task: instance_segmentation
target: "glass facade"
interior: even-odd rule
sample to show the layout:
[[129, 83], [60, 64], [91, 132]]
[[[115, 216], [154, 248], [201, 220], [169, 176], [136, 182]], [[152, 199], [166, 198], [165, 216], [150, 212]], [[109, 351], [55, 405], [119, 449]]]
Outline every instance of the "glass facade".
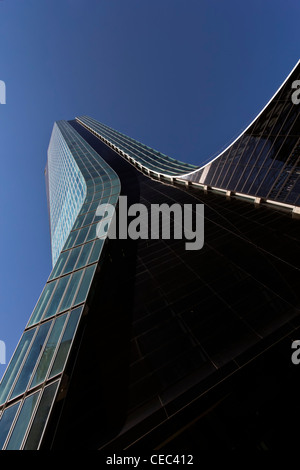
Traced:
[[77, 121], [115, 149], [118, 149], [123, 155], [127, 155], [147, 170], [171, 176], [179, 175], [195, 169], [195, 166], [187, 163], [180, 162], [129, 137], [87, 116], [77, 117]]
[[[91, 306], [94, 322], [87, 334], [87, 344], [100, 342], [98, 352], [93, 347], [93, 357], [99, 358], [93, 374], [100, 376], [97, 390], [95, 377], [88, 388], [88, 378], [78, 393], [84, 401], [95, 392], [103, 397], [105, 412], [94, 400], [92, 405], [94, 416], [89, 425], [105, 429], [96, 444], [106, 453], [119, 449], [153, 450], [200, 414], [202, 404], [189, 415], [188, 409], [199, 399], [206, 400], [212, 395], [217, 403], [235, 391], [232, 385], [218, 395], [216, 391], [220, 383], [229, 384], [240, 376], [245, 390], [258, 384], [253, 396], [264, 397], [268, 386], [261, 386], [260, 370], [251, 371], [260, 356], [265, 377], [276, 376], [275, 361], [283, 376], [289, 371], [290, 349], [287, 338], [297, 337], [299, 317], [300, 248], [299, 239], [299, 219], [292, 217], [290, 212], [272, 206], [256, 205], [240, 198], [227, 198], [213, 191], [203, 193], [197, 187], [150, 178], [123, 158], [117, 158], [115, 151], [77, 122], [73, 121], [72, 125], [120, 176], [122, 191], [133, 203], [142, 202], [149, 210], [151, 204], [171, 204], [175, 201], [181, 205], [199, 203], [204, 204], [205, 218], [205, 241], [202, 249], [194, 252], [185, 250], [183, 240], [137, 240], [133, 248], [128, 241], [109, 241], [111, 263], [103, 269], [103, 276], [113, 277], [114, 284], [101, 289], [101, 282], [95, 287], [99, 296]], [[56, 435], [56, 446], [78, 444], [90, 448], [93, 432], [87, 435], [88, 443], [81, 434], [79, 441], [70, 428], [77, 429], [72, 417], [72, 410], [76, 403], [77, 391], [70, 395], [69, 409], [61, 423], [61, 432]], [[262, 360], [279, 344], [281, 356]], [[251, 396], [241, 412], [246, 417], [252, 407]], [[98, 308], [105, 315], [97, 322]], [[67, 444], [65, 437], [66, 428], [71, 434]], [[120, 295], [120, 303], [113, 297], [117, 290]], [[179, 416], [176, 426], [167, 425]], [[297, 372], [294, 368], [294, 387], [297, 382]], [[88, 345], [82, 354], [88, 356]], [[244, 399], [243, 391], [236, 401]], [[287, 380], [287, 395], [291, 385]]]
[[116, 205], [120, 191], [120, 180], [116, 174], [66, 121], [55, 122], [50, 142], [46, 172], [46, 181], [50, 220], [52, 254], [54, 267], [44, 288], [0, 384], [0, 438], [3, 449], [25, 449], [38, 448], [55, 399], [59, 393], [70, 351], [84, 310], [87, 306], [88, 295], [104, 245], [106, 234], [99, 239], [96, 235], [96, 226], [100, 219], [96, 214], [96, 208], [100, 202]]
[[279, 90], [259, 115], [234, 143], [213, 160], [199, 169], [174, 160], [102, 124], [87, 116], [78, 117], [77, 121], [124, 156], [138, 164], [144, 169], [161, 175], [181, 178], [208, 187], [217, 188], [290, 205], [300, 206], [300, 178], [300, 109], [292, 100], [293, 89], [292, 85], [295, 80], [299, 80], [299, 66], [296, 66]]
[[74, 222], [86, 196], [86, 184], [84, 179], [72, 154], [72, 144], [71, 140], [64, 139], [60, 130], [59, 125], [55, 123], [52, 133], [48, 150], [48, 157], [46, 169], [48, 205], [50, 224], [52, 259], [54, 265], [74, 223]]
[[292, 85], [295, 80], [299, 80], [300, 76], [299, 66], [298, 64], [265, 108], [237, 140], [216, 158], [201, 168], [183, 176], [187, 180], [205, 185], [274, 201], [286, 204], [300, 206], [300, 107], [292, 101], [293, 90]]
[[[86, 116], [55, 123], [49, 145], [46, 178], [50, 225], [53, 268], [0, 384], [0, 447], [4, 449], [127, 449], [147, 442], [147, 451], [176, 439], [180, 430], [232, 392], [225, 388], [218, 392], [220, 384], [242, 383], [247, 387], [256, 381], [261, 385], [258, 395], [265, 390], [254, 366], [258, 357], [264, 357], [286, 339], [294, 337], [299, 327], [299, 295], [300, 267], [299, 220], [279, 207], [257, 206], [237, 197], [225, 198], [216, 191], [202, 192], [191, 182], [296, 205], [299, 201], [299, 140], [298, 108], [290, 102], [291, 82], [299, 76], [299, 65], [270, 103], [239, 139], [216, 159], [200, 169], [173, 159]], [[174, 238], [146, 240], [107, 239], [107, 232], [99, 239], [95, 230], [102, 217], [97, 215], [98, 203], [110, 203], [118, 209], [119, 195], [127, 196], [128, 204], [143, 203], [149, 210], [152, 204], [203, 204], [205, 209], [205, 243], [200, 251], [185, 250], [185, 241]], [[251, 407], [248, 402], [243, 409], [246, 415]], [[242, 377], [245, 368], [250, 378]], [[171, 227], [175, 222], [170, 214]]]

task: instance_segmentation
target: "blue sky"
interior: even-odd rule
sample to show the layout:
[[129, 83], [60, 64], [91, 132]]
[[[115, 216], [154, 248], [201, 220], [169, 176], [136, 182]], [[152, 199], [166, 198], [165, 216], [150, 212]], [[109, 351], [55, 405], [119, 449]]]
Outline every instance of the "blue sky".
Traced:
[[[72, 119], [77, 115], [86, 114], [175, 158], [200, 165], [228, 144], [245, 128], [268, 101], [300, 58], [299, 33], [300, 4], [293, 0], [254, 0], [250, 1], [194, 0], [1, 0], [0, 5], [0, 79], [6, 82], [6, 105], [0, 105], [0, 151], [1, 161], [0, 208], [1, 214], [0, 247], [0, 340], [5, 341], [8, 363], [51, 270], [50, 242], [44, 176], [47, 149], [54, 120]], [[0, 378], [6, 368], [0, 365]]]

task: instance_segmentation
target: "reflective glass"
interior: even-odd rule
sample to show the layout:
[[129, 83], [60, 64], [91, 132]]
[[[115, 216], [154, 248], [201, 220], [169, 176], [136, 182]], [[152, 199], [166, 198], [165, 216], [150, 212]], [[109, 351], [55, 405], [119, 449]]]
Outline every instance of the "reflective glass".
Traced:
[[85, 227], [76, 232], [78, 235], [76, 241], [76, 245], [82, 244], [84, 241], [86, 236], [89, 229], [89, 227]]
[[5, 410], [1, 417], [0, 422], [0, 448], [1, 450], [6, 439], [12, 423], [15, 417], [20, 402], [19, 402], [12, 406], [11, 406]]
[[88, 292], [96, 267], [96, 265], [94, 265], [89, 267], [85, 270], [83, 278], [77, 295], [74, 304], [75, 305], [85, 301], [87, 296]]
[[77, 271], [72, 275], [71, 280], [69, 284], [60, 307], [60, 312], [66, 310], [71, 307], [75, 293], [76, 293], [79, 282], [82, 275], [82, 271]]
[[63, 294], [65, 290], [67, 284], [70, 278], [70, 275], [69, 275], [62, 278], [57, 281], [57, 286], [46, 313], [44, 316], [44, 319], [48, 318], [56, 314], [57, 313], [57, 309], [60, 302]]
[[71, 232], [64, 247], [64, 250], [66, 250], [72, 247], [74, 243], [78, 232], [76, 231], [72, 231], [74, 232]]
[[31, 341], [36, 329], [32, 329], [24, 333], [15, 352], [9, 365], [1, 382], [0, 389], [0, 405], [6, 401], [8, 394], [18, 372], [22, 362], [28, 350]]
[[57, 390], [58, 385], [59, 381], [56, 381], [45, 388], [40, 402], [34, 419], [23, 450], [33, 450], [37, 449], [40, 441], [41, 437], [48, 415], [50, 409]]
[[54, 362], [50, 374], [50, 378], [56, 375], [61, 372], [62, 372], [68, 353], [77, 325], [82, 309], [83, 308], [77, 308], [71, 312], [66, 328], [64, 333]]
[[94, 246], [89, 260], [89, 263], [92, 263], [98, 261], [102, 247], [104, 243], [103, 239], [99, 239], [94, 242]]
[[72, 249], [69, 253], [69, 257], [67, 262], [64, 268], [63, 274], [69, 273], [69, 272], [73, 271], [78, 255], [80, 251], [80, 247], [79, 247]]
[[88, 241], [92, 240], [96, 238], [96, 233], [97, 225], [96, 223], [94, 224], [89, 227], [89, 231], [86, 241]]
[[26, 388], [31, 375], [36, 363], [38, 357], [44, 344], [45, 339], [50, 328], [51, 322], [47, 322], [40, 326], [36, 336], [34, 340], [29, 353], [22, 368], [21, 372], [16, 383], [12, 394], [10, 398], [14, 398], [25, 391]]
[[37, 385], [41, 383], [45, 380], [48, 370], [49, 366], [51, 362], [59, 340], [62, 330], [64, 326], [67, 315], [66, 314], [61, 316], [56, 319], [53, 327], [46, 344], [43, 354], [41, 358], [30, 386], [32, 388]]
[[53, 282], [46, 284], [46, 285], [38, 302], [36, 307], [35, 308], [28, 325], [30, 326], [40, 321], [48, 302], [51, 296], [57, 281], [53, 281]]
[[91, 249], [93, 245], [92, 243], [88, 243], [84, 245], [83, 244], [82, 250], [80, 256], [76, 265], [76, 269], [82, 268], [83, 267], [87, 264]]
[[61, 272], [67, 258], [69, 253], [68, 252], [65, 252], [61, 253], [55, 266], [51, 274], [50, 279], [50, 280], [56, 277], [60, 276]]
[[93, 221], [95, 214], [94, 212], [89, 212], [86, 216], [85, 218], [84, 225], [89, 225]]
[[21, 446], [23, 440], [29, 423], [39, 396], [39, 392], [38, 392], [28, 397], [24, 402], [21, 410], [7, 445], [6, 450], [19, 450]]
[[108, 140], [113, 144], [124, 151], [130, 156], [142, 164], [144, 164], [149, 168], [168, 174], [173, 174], [186, 173], [196, 168], [195, 166], [178, 161], [163, 154], [137, 141], [98, 122], [93, 119], [86, 116], [81, 116], [78, 120], [102, 137]]
[[78, 216], [76, 220], [72, 229], [73, 230], [78, 229], [82, 224], [85, 216], [83, 215], [79, 216]]
[[[74, 155], [78, 147], [79, 138], [76, 139], [76, 134], [72, 131], [67, 123], [62, 121], [55, 123], [49, 146], [46, 173], [50, 214], [51, 241], [53, 266], [54, 265], [75, 221], [86, 195], [86, 185], [84, 177], [78, 166]], [[72, 144], [76, 141], [76, 145]]]
[[95, 202], [93, 202], [90, 207], [89, 210], [90, 211], [95, 211], [97, 208], [99, 204], [99, 202], [97, 201]]

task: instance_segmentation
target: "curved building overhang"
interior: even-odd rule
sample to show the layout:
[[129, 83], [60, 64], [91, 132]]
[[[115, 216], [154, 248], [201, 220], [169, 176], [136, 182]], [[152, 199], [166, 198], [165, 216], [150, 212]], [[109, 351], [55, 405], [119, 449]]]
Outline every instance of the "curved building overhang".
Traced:
[[[98, 231], [102, 216], [97, 210], [99, 204], [110, 204], [116, 207], [122, 186], [117, 174], [67, 121], [58, 121], [52, 138], [60, 140], [59, 146], [53, 141], [53, 153], [61, 152], [62, 166], [58, 168], [53, 158], [51, 165], [47, 164], [48, 192], [53, 206], [51, 242], [55, 249], [53, 269], [3, 377], [0, 386], [0, 418], [1, 424], [0, 449], [38, 449], [54, 403], [63, 399], [67, 385], [62, 380], [67, 379], [66, 367], [80, 322], [89, 308], [88, 296], [96, 273], [100, 266], [99, 260], [104, 252], [109, 226], [112, 219], [105, 218], [106, 230]], [[263, 200], [299, 209], [300, 180], [299, 176], [300, 128], [299, 105], [292, 100], [295, 82], [300, 78], [300, 64], [298, 63], [284, 83], [259, 115], [229, 147], [209, 163], [199, 168], [174, 160], [87, 117], [77, 118], [77, 121], [147, 176], [169, 184], [179, 183], [224, 191], [228, 195], [242, 195], [253, 198], [257, 202]], [[58, 184], [51, 189], [51, 172], [55, 173]], [[71, 218], [63, 207], [67, 200], [67, 207], [72, 207]], [[73, 188], [72, 196], [68, 197], [68, 188]], [[64, 232], [64, 224], [69, 224]]]
[[279, 88], [262, 110], [243, 132], [224, 150], [209, 162], [199, 167], [194, 167], [170, 158], [86, 116], [76, 117], [77, 121], [141, 171], [150, 177], [160, 179], [172, 184], [179, 183], [191, 184], [206, 190], [216, 190], [222, 192], [228, 196], [237, 196], [251, 199], [256, 203], [269, 203], [292, 209], [294, 213], [299, 213], [300, 197], [300, 106], [293, 98], [297, 82], [300, 78], [300, 60]]

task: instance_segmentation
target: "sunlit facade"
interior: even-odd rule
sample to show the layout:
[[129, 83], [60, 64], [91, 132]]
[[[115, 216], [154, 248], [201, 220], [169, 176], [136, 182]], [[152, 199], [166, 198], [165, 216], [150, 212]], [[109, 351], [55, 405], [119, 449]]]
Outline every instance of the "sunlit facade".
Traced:
[[86, 183], [72, 154], [72, 144], [64, 139], [57, 123], [55, 124], [53, 130], [48, 152], [47, 166], [45, 172], [48, 198], [50, 225], [52, 261], [54, 265], [64, 245], [86, 196]]

